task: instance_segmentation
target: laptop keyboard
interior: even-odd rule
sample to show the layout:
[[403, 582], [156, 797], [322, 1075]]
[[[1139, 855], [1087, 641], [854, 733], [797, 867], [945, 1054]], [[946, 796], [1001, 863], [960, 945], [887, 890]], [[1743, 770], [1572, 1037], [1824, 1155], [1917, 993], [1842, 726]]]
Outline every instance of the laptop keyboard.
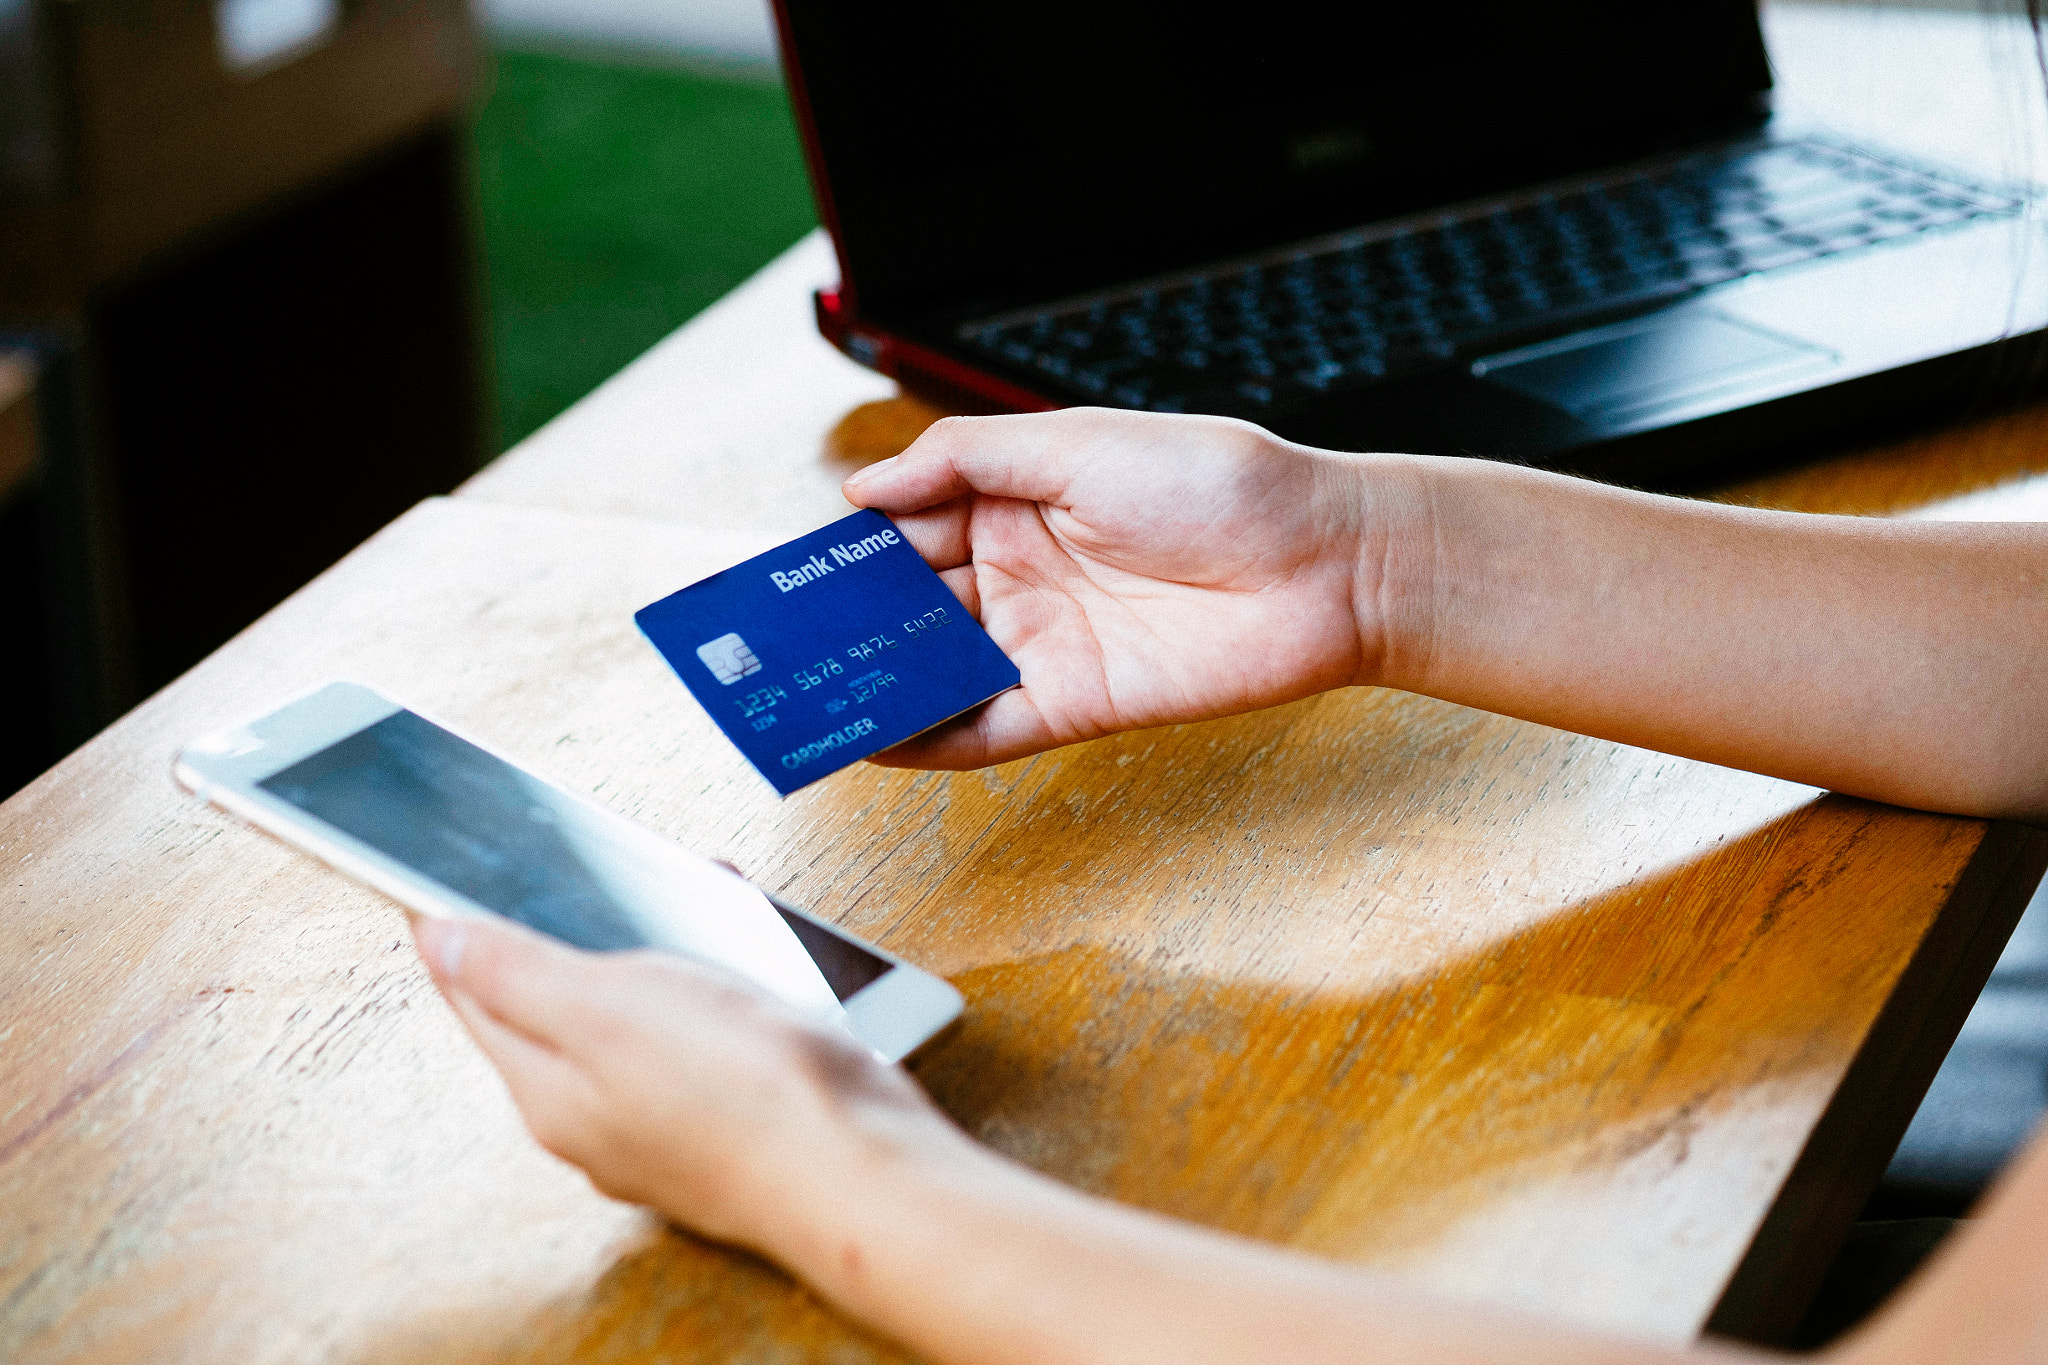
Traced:
[[970, 323], [959, 334], [971, 347], [1038, 375], [1038, 387], [1131, 408], [1261, 415], [1331, 390], [1432, 369], [1558, 324], [1669, 301], [1735, 279], [2019, 208], [2018, 200], [1823, 142], [1791, 142], [1709, 154], [1567, 192], [1541, 193], [1392, 233], [1366, 229], [1250, 263], [1235, 263], [1023, 314]]

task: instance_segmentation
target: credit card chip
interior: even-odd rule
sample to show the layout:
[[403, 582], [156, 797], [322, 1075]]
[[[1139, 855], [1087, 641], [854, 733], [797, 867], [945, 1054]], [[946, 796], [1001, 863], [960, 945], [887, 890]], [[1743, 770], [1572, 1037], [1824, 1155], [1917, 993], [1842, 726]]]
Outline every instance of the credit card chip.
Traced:
[[730, 685], [761, 670], [762, 664], [741, 636], [734, 631], [699, 646], [695, 652], [721, 684]]

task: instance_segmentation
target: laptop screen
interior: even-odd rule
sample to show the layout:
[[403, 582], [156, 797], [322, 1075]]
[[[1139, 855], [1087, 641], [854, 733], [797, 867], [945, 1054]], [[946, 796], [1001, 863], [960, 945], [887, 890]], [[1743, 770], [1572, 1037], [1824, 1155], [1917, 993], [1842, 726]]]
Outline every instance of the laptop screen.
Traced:
[[1770, 80], [1752, 0], [1484, 0], [1338, 4], [1269, 0], [1218, 9], [1115, 0], [853, 4], [843, 0], [782, 0], [791, 75], [810, 106], [829, 196], [862, 313], [902, 323], [962, 318], [1222, 258], [1614, 162], [1757, 119]]

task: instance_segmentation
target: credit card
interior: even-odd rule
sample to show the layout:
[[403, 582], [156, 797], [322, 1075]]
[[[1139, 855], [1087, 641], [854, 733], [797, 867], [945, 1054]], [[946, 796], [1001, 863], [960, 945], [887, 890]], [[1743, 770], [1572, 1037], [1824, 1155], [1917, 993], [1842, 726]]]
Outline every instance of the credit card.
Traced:
[[1019, 671], [885, 516], [866, 509], [680, 590], [638, 611], [635, 621], [728, 738], [783, 796], [983, 703], [1020, 682]]

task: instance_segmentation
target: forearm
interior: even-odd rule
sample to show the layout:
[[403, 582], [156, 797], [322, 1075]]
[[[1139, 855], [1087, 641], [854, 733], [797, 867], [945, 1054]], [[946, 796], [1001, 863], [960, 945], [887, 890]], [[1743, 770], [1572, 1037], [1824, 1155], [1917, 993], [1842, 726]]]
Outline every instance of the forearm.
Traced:
[[1541, 723], [1893, 803], [1970, 814], [2048, 820], [2048, 528], [1900, 522], [1758, 511], [1652, 496], [1479, 461], [1439, 460], [1412, 466], [1422, 513], [1392, 551], [1360, 566], [1361, 618], [1385, 624], [1380, 682]]
[[1130, 1210], [1067, 1189], [963, 1141], [946, 1151], [894, 1157], [842, 1182], [830, 1222], [779, 1252], [797, 1273], [841, 1307], [942, 1365], [1121, 1365], [1136, 1360], [1252, 1362], [1372, 1361], [1377, 1365], [1495, 1365], [1499, 1362], [1635, 1365], [1691, 1358], [1664, 1348], [1601, 1338], [1515, 1315], [1445, 1304], [1363, 1273]]

